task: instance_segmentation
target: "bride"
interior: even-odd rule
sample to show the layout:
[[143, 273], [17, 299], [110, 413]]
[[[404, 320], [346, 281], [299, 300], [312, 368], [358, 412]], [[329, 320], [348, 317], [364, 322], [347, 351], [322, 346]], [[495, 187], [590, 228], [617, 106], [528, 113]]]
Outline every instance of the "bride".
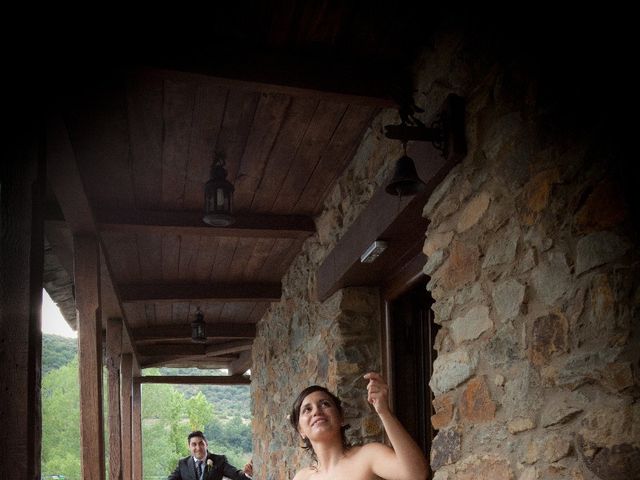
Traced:
[[368, 480], [377, 477], [392, 480], [427, 480], [428, 468], [426, 460], [418, 446], [390, 410], [388, 404], [388, 387], [379, 374], [371, 372], [363, 376], [368, 380], [367, 391], [367, 400], [374, 408], [381, 420], [392, 447], [376, 442], [370, 443], [360, 446], [350, 446], [346, 440], [345, 431], [348, 427], [344, 422], [341, 401], [324, 387], [314, 385], [303, 390], [295, 400], [290, 418], [292, 425], [304, 443], [304, 448], [310, 450], [313, 460], [312, 465], [299, 471], [293, 480]]

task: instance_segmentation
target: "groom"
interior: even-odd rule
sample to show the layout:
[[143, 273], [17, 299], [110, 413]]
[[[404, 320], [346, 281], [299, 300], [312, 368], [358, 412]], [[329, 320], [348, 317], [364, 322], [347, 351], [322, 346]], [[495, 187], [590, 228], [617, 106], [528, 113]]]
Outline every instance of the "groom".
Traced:
[[194, 431], [188, 435], [188, 444], [191, 455], [180, 460], [176, 469], [168, 478], [168, 480], [221, 480], [223, 476], [227, 477], [232, 480], [250, 480], [250, 477], [245, 474], [253, 475], [251, 462], [244, 467], [244, 472], [229, 464], [225, 456], [213, 454], [207, 451], [208, 444], [205, 435], [200, 431]]

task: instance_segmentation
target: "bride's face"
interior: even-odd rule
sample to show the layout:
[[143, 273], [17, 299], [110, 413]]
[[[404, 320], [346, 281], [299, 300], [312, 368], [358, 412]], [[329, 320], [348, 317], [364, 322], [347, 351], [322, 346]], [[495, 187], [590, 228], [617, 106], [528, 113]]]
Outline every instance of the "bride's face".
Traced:
[[308, 438], [311, 440], [321, 438], [329, 434], [339, 433], [342, 421], [340, 413], [338, 409], [328, 394], [322, 391], [316, 391], [305, 397], [301, 405], [298, 423], [298, 430], [302, 438]]

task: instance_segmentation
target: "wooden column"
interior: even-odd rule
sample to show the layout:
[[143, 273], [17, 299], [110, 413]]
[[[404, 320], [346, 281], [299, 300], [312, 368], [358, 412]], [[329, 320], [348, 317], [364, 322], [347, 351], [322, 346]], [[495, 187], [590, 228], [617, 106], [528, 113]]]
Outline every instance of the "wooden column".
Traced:
[[109, 417], [108, 421], [109, 429], [109, 480], [122, 480], [122, 458], [121, 415], [120, 402], [121, 398], [120, 387], [120, 372], [122, 348], [122, 331], [123, 329], [122, 320], [118, 318], [109, 318], [107, 322], [106, 343], [106, 362], [108, 373], [108, 396], [109, 406], [108, 413]]
[[142, 436], [141, 413], [141, 384], [138, 382], [133, 382], [132, 395], [132, 466], [133, 480], [143, 480], [142, 455]]
[[40, 395], [42, 338], [41, 331], [41, 316], [44, 250], [42, 200], [44, 196], [45, 168], [42, 140], [38, 136], [38, 126], [25, 125], [16, 117], [11, 121], [19, 127], [19, 133], [8, 132], [0, 168], [0, 359], [0, 418], [2, 422], [0, 437], [0, 477], [21, 480], [40, 478], [41, 448], [41, 404]]
[[121, 388], [120, 392], [121, 398], [120, 402], [121, 408], [121, 439], [122, 453], [121, 457], [122, 461], [122, 480], [132, 480], [132, 373], [133, 363], [132, 354], [126, 353], [121, 355], [121, 362], [120, 366], [121, 378]]
[[100, 280], [99, 248], [96, 238], [92, 235], [74, 235], [74, 277], [78, 326], [78, 346], [80, 393], [81, 472], [84, 480], [105, 480], [105, 456], [103, 426], [102, 389], [102, 340], [100, 310]]

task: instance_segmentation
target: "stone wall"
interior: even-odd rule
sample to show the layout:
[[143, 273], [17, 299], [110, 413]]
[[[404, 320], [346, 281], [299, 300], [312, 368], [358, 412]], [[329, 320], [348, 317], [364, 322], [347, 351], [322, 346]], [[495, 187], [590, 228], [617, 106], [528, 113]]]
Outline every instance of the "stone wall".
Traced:
[[[424, 247], [436, 321], [442, 326], [436, 341], [438, 356], [430, 385], [435, 395], [433, 424], [439, 431], [430, 454], [436, 480], [491, 479], [633, 479], [640, 473], [639, 341], [640, 293], [638, 267], [637, 209], [633, 199], [634, 180], [621, 160], [620, 142], [605, 128], [603, 102], [588, 88], [561, 90], [573, 84], [566, 71], [549, 69], [525, 56], [516, 57], [500, 42], [474, 32], [449, 30], [435, 36], [432, 48], [424, 52], [416, 71], [416, 102], [425, 109], [425, 120], [440, 107], [449, 92], [465, 97], [468, 155], [435, 190], [423, 212], [431, 220]], [[328, 197], [325, 212], [316, 220], [318, 234], [309, 239], [283, 281], [283, 297], [259, 323], [253, 358], [254, 463], [262, 478], [290, 478], [299, 467], [308, 464], [286, 419], [292, 402], [299, 390], [312, 383], [324, 384], [346, 399], [353, 435], [379, 439], [379, 427], [359, 392], [365, 384], [358, 376], [366, 370], [379, 368], [379, 301], [374, 290], [349, 289], [338, 292], [324, 304], [314, 302], [315, 270], [390, 171], [399, 147], [381, 138], [381, 125], [397, 122], [390, 112], [383, 112], [366, 135], [353, 162]], [[576, 71], [575, 79], [590, 72]]]
[[423, 58], [425, 67], [419, 70], [419, 90], [434, 106], [451, 90], [467, 99], [466, 127], [469, 151], [467, 158], [444, 179], [423, 210], [431, 220], [423, 249], [429, 257], [424, 272], [431, 277], [427, 287], [433, 295], [436, 322], [442, 326], [436, 339], [438, 355], [430, 385], [435, 395], [433, 425], [439, 430], [430, 454], [436, 480], [477, 479], [640, 479], [640, 412], [638, 380], [640, 299], [637, 224], [633, 217], [633, 180], [615, 138], [602, 128], [595, 92], [588, 108], [577, 98], [544, 97], [548, 79], [532, 73], [530, 64], [487, 63], [487, 56], [466, 38], [445, 34]]

